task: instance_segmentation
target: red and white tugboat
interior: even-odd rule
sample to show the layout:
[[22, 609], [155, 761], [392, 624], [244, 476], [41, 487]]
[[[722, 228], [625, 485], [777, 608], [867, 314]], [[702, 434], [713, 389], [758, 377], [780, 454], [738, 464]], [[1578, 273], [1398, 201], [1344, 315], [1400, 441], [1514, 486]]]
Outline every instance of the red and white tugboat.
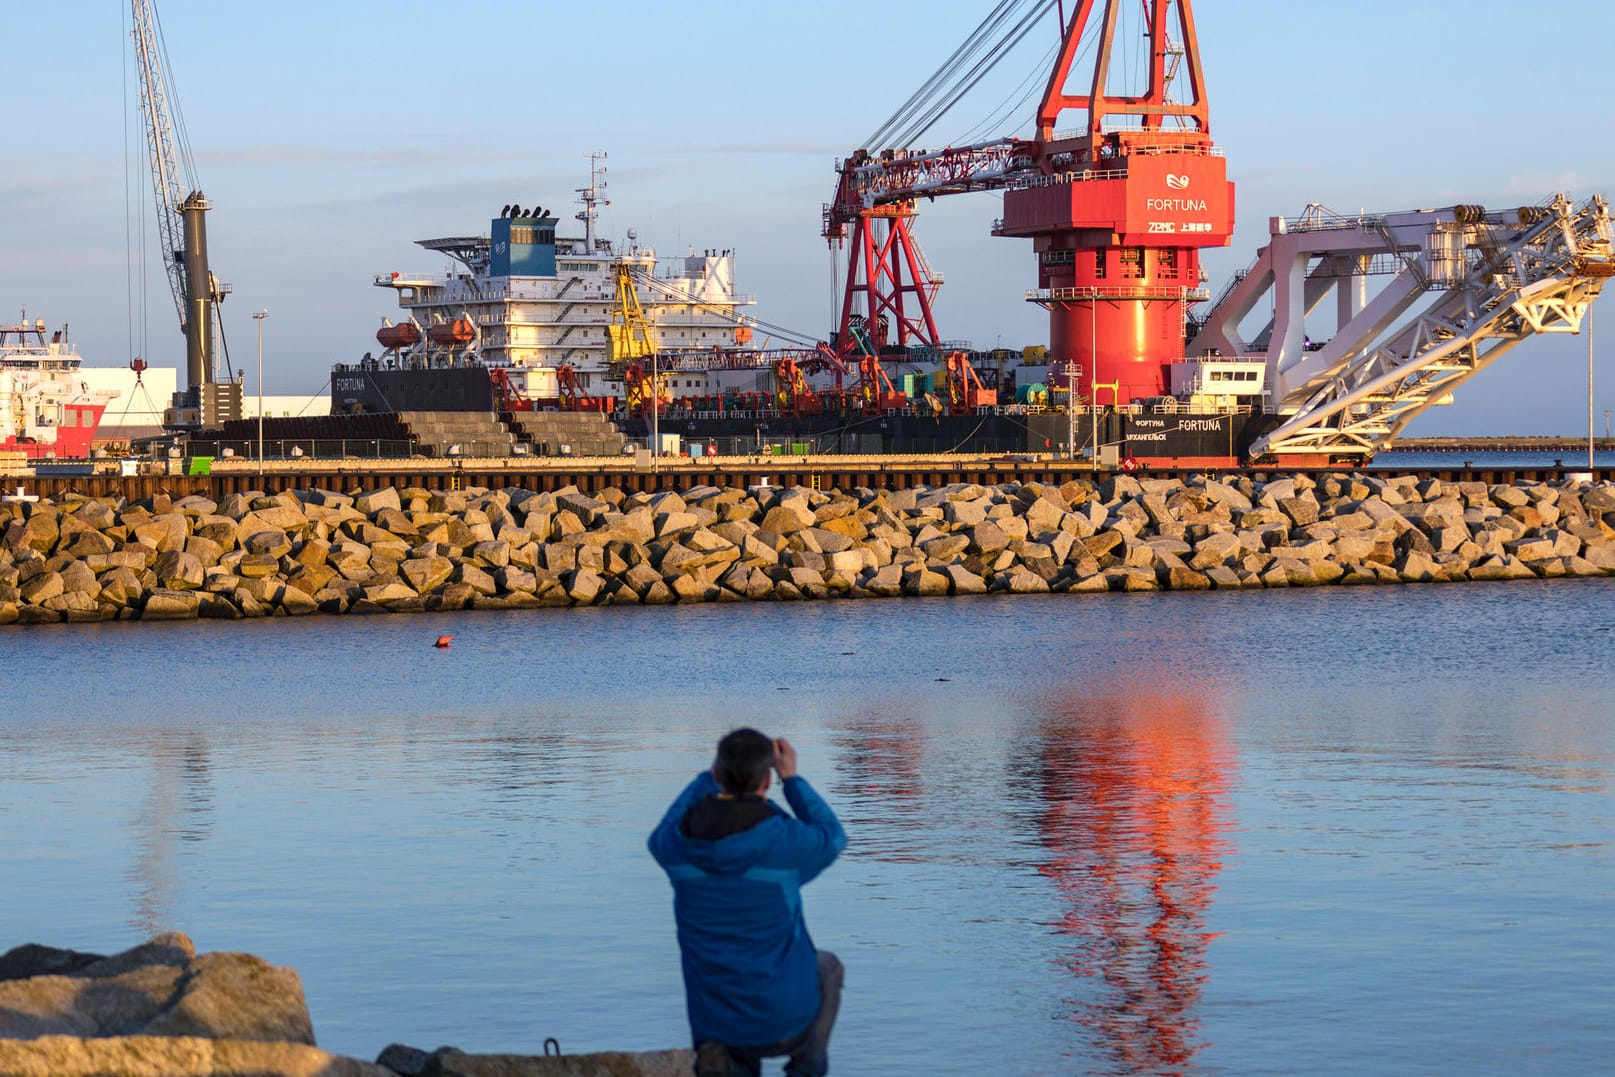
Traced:
[[106, 408], [115, 393], [91, 390], [78, 374], [82, 359], [68, 341], [66, 327], [48, 333], [42, 319], [29, 326], [25, 317], [19, 324], [0, 325], [0, 453], [23, 453], [30, 459], [86, 459]]

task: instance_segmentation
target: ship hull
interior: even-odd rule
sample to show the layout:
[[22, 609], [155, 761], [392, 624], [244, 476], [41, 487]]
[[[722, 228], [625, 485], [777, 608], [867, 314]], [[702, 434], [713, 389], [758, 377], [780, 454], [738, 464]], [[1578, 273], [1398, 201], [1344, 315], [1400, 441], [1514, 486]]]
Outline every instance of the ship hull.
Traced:
[[[1112, 411], [1077, 415], [1074, 422], [1062, 411], [1017, 411], [1009, 408], [984, 414], [923, 416], [899, 410], [879, 417], [855, 413], [789, 417], [762, 413], [724, 415], [674, 412], [659, 416], [658, 433], [678, 436], [688, 445], [715, 445], [723, 451], [743, 450], [749, 441], [760, 451], [839, 454], [1072, 454], [1103, 456], [1102, 449], [1114, 448], [1119, 463], [1130, 459], [1142, 466], [1227, 467], [1236, 465], [1255, 436], [1258, 416], [1235, 414], [1138, 415]], [[640, 440], [649, 439], [651, 423], [644, 418], [619, 422], [625, 436]]]
[[76, 425], [55, 427], [50, 434], [32, 437], [10, 436], [0, 441], [0, 453], [22, 453], [29, 459], [84, 459], [89, 457], [93, 443], [105, 406], [97, 404], [71, 404], [64, 407]]
[[[1258, 414], [1115, 411], [1077, 414], [1073, 423], [1064, 412], [1009, 406], [963, 415], [926, 415], [904, 408], [873, 416], [851, 410], [792, 416], [766, 411], [693, 411], [669, 408], [658, 417], [657, 430], [666, 443], [676, 434], [682, 451], [736, 453], [895, 455], [951, 454], [1073, 454], [1105, 457], [1114, 448], [1118, 464], [1131, 460], [1137, 467], [1230, 467], [1239, 464], [1266, 417]], [[474, 366], [433, 369], [392, 369], [341, 365], [332, 374], [332, 415], [421, 411], [496, 411], [498, 406], [487, 368]], [[648, 444], [653, 429], [649, 417], [635, 417], [617, 422], [625, 436]]]

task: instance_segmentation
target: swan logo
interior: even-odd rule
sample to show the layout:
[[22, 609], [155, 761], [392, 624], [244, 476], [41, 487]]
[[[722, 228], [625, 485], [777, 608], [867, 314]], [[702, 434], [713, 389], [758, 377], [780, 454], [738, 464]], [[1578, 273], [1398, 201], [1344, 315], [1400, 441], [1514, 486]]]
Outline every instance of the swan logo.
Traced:
[[1190, 184], [1190, 177], [1186, 174], [1181, 175], [1168, 173], [1165, 178], [1166, 186], [1172, 190], [1186, 190]]

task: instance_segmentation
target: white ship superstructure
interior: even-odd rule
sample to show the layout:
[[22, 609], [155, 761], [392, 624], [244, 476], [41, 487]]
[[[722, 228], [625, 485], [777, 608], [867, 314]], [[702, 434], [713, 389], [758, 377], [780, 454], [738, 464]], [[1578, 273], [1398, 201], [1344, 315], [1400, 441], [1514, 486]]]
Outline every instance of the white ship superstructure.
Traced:
[[0, 326], [0, 454], [18, 454], [31, 459], [87, 458], [105, 409], [115, 393], [93, 390], [81, 377], [81, 358], [69, 340], [65, 326], [48, 334], [43, 319], [29, 323], [25, 313], [18, 323]]
[[595, 395], [621, 396], [621, 382], [611, 380], [609, 328], [615, 297], [615, 266], [624, 262], [632, 266], [639, 298], [659, 350], [728, 348], [752, 336], [744, 311], [756, 299], [736, 292], [733, 250], [693, 251], [660, 267], [653, 249], [639, 246], [631, 230], [627, 249], [619, 253], [611, 241], [594, 234], [600, 186], [595, 176], [581, 191], [583, 237], [558, 236], [559, 219], [544, 208], [509, 206], [490, 222], [489, 234], [421, 240], [417, 245], [450, 257], [459, 265], [443, 275], [394, 273], [377, 276], [376, 285], [394, 289], [408, 320], [385, 327], [377, 337], [388, 350], [382, 361], [405, 366], [449, 367], [475, 364], [506, 369], [515, 388], [534, 396], [551, 397], [558, 369], [570, 367], [580, 388]]

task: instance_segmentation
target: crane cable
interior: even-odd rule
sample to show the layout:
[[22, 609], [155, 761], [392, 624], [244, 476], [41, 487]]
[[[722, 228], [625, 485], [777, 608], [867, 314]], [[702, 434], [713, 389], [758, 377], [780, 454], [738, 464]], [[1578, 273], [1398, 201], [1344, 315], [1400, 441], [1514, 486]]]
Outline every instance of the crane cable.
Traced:
[[[954, 140], [953, 145], [970, 145], [1003, 130], [1013, 117], [1024, 112], [1041, 90], [1048, 71], [1063, 42], [1063, 27], [1061, 34], [1042, 56], [1037, 64], [1030, 67], [1026, 78], [1002, 100], [997, 108], [989, 112], [986, 118]], [[1072, 66], [1076, 68], [1082, 64], [1084, 56], [1093, 48], [1098, 36], [1091, 32], [1086, 34], [1074, 57]]]
[[803, 347], [813, 347], [817, 341], [796, 331], [764, 321], [754, 317], [720, 309], [723, 304], [701, 299], [662, 280], [636, 269], [632, 272], [636, 283], [646, 283], [662, 297], [685, 305], [709, 307], [713, 313], [738, 325], [754, 325], [775, 336], [781, 337]]
[[998, 4], [942, 65], [872, 134], [862, 144], [867, 148], [876, 148], [894, 130], [905, 124], [942, 82], [946, 80], [967, 57], [979, 48], [985, 39], [1008, 14], [1013, 7], [1026, 0], [999, 0]]
[[1034, 0], [1032, 7], [1013, 28], [1006, 32], [989, 53], [981, 58], [952, 89], [948, 97], [935, 103], [925, 114], [913, 121], [898, 144], [909, 145], [928, 132], [971, 90], [983, 80], [1032, 30], [1039, 16], [1052, 6], [1055, 0]]
[[179, 104], [179, 96], [173, 67], [167, 48], [159, 13], [153, 5], [150, 10], [156, 35], [156, 47], [159, 54], [165, 88], [164, 96], [187, 185], [193, 191], [198, 187], [197, 174], [191, 149], [189, 136]]

